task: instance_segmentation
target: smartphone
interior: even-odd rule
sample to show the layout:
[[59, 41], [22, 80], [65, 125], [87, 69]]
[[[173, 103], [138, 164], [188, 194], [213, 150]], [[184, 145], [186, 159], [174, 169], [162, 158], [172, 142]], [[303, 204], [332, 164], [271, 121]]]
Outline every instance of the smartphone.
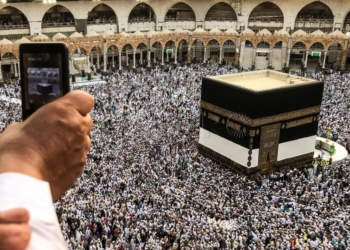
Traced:
[[21, 83], [22, 105], [22, 117], [23, 121], [45, 104], [49, 103], [61, 97], [70, 91], [69, 78], [69, 57], [67, 45], [64, 43], [25, 43], [20, 45], [19, 49], [20, 55], [20, 69]]

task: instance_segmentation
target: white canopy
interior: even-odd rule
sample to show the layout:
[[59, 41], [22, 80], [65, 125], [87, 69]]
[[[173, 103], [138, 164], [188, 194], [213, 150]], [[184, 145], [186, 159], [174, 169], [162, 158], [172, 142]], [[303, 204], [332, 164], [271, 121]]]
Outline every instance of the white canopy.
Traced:
[[257, 34], [257, 36], [272, 36], [272, 34], [269, 30], [265, 29], [260, 30]]
[[243, 31], [242, 30], [242, 34], [247, 35], [254, 35], [255, 34], [254, 31], [248, 28], [246, 29]]
[[137, 31], [131, 34], [134, 36], [144, 36], [145, 34], [139, 31]]
[[60, 40], [67, 39], [67, 35], [66, 37], [65, 35], [61, 33], [59, 33], [55, 34], [52, 38], [52, 41]]
[[28, 39], [24, 37], [23, 37], [20, 39], [15, 41], [14, 44], [31, 43], [29, 42], [32, 42]]
[[307, 37], [308, 35], [306, 32], [300, 29], [298, 30], [292, 34], [292, 37]]
[[109, 36], [114, 35], [114, 32], [110, 30], [106, 30], [103, 34], [103, 36], [102, 34], [103, 38], [107, 38]]
[[290, 36], [290, 35], [285, 29], [281, 29], [277, 31], [276, 30], [275, 35], [280, 36]]
[[100, 37], [100, 36], [97, 32], [93, 31], [88, 32], [85, 36], [86, 37]]
[[202, 28], [198, 28], [194, 30], [193, 33], [194, 34], [204, 34], [208, 32], [206, 31]]
[[72, 33], [69, 37], [70, 38], [83, 38], [84, 37], [81, 33], [76, 32]]
[[224, 33], [227, 35], [237, 35], [238, 33], [235, 29], [229, 28], [231, 29], [227, 29]]
[[36, 36], [31, 39], [31, 41], [50, 41], [49, 37], [43, 34], [40, 34]]
[[311, 33], [311, 36], [316, 37], [322, 37], [326, 36], [326, 34], [320, 30], [319, 29]]
[[1, 40], [0, 43], [2, 45], [6, 45], [13, 44], [11, 41], [5, 38]]
[[223, 32], [217, 28], [214, 28], [210, 30], [209, 33], [210, 34], [222, 34]]
[[167, 29], [165, 29], [160, 32], [163, 34], [170, 34], [173, 32]]

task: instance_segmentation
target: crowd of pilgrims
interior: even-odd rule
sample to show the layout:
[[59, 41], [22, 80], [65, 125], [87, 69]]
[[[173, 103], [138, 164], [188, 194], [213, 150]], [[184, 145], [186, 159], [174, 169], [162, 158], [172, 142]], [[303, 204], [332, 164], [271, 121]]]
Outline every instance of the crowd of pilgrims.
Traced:
[[[199, 120], [201, 81], [202, 76], [232, 73], [244, 70], [210, 64], [206, 66], [197, 64], [192, 66], [155, 68], [150, 72], [145, 70], [116, 72], [106, 77], [107, 82], [74, 87], [88, 92], [95, 97], [95, 106], [91, 113], [95, 125], [91, 134], [92, 144], [85, 170], [73, 186], [59, 201], [54, 204], [64, 237], [70, 249], [108, 250], [145, 249], [155, 250], [178, 249], [350, 249], [349, 199], [350, 163], [348, 159], [324, 168], [317, 166], [306, 169], [291, 168], [274, 172], [247, 177], [223, 168], [217, 163], [200, 155], [197, 150], [199, 131]], [[322, 136], [328, 126], [332, 126], [332, 138], [344, 146], [349, 138], [349, 118], [350, 74], [328, 73], [315, 73], [308, 76], [326, 81], [318, 134]], [[2, 130], [8, 124], [20, 120], [21, 112], [20, 105], [9, 101], [5, 98], [0, 102]], [[19, 92], [13, 84], [0, 88], [2, 94]]]

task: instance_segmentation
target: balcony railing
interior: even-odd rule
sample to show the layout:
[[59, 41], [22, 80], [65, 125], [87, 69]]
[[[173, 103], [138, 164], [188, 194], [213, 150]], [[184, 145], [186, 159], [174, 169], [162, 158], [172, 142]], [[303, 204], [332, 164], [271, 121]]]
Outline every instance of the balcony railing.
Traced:
[[128, 23], [129, 21], [129, 23], [133, 23], [148, 22], [155, 22], [155, 19], [153, 18], [137, 18], [133, 19], [129, 19]]
[[98, 19], [91, 21], [87, 21], [87, 24], [93, 25], [94, 24], [116, 24], [116, 20], [103, 20]]
[[19, 29], [27, 29], [29, 28], [29, 24], [21, 24], [19, 25], [0, 25], [0, 30]]
[[166, 17], [165, 20], [165, 22], [176, 22], [191, 21], [195, 21], [195, 20], [194, 16], [193, 18], [172, 18]]
[[266, 17], [255, 17], [253, 18], [249, 18], [249, 22], [274, 22], [283, 23], [284, 21], [284, 19], [282, 18]]
[[208, 22], [213, 21], [217, 21], [221, 22], [228, 21], [232, 22], [233, 21], [237, 21], [237, 18], [206, 18], [205, 21], [210, 21]]
[[61, 23], [53, 22], [45, 22], [47, 23], [42, 23], [42, 27], [49, 27], [64, 26], [66, 27], [71, 26], [75, 26], [75, 22], [59, 22]]

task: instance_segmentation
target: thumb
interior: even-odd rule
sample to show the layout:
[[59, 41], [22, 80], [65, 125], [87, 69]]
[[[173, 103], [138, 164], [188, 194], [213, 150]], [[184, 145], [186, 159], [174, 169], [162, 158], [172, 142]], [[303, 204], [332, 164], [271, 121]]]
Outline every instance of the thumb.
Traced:
[[9, 210], [2, 212], [0, 212], [0, 224], [19, 223], [28, 223], [29, 219], [30, 216], [28, 211], [26, 209], [22, 208], [17, 208]]

